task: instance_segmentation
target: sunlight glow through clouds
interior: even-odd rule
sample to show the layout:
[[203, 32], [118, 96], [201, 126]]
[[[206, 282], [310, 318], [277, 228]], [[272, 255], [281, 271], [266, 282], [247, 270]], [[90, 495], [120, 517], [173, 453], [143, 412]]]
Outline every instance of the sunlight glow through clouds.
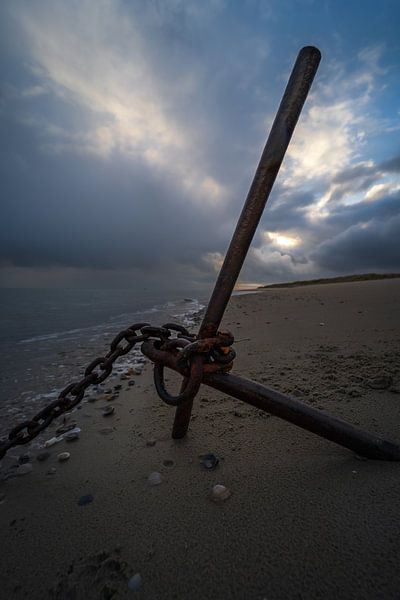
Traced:
[[365, 201], [375, 201], [380, 199], [388, 195], [394, 194], [400, 190], [400, 184], [398, 181], [397, 183], [392, 181], [392, 182], [383, 183], [374, 185], [369, 189], [365, 195]]
[[288, 189], [320, 183], [321, 195], [308, 210], [309, 219], [313, 221], [329, 216], [329, 204], [335, 197], [336, 186], [331, 182], [337, 174], [359, 161], [363, 146], [368, 142], [368, 138], [378, 128], [378, 124], [370, 113], [370, 107], [373, 97], [373, 92], [377, 86], [376, 79], [385, 72], [379, 66], [381, 48], [375, 47], [362, 50], [358, 55], [359, 67], [354, 73], [345, 75], [339, 63], [331, 70], [334, 74], [329, 83], [319, 82], [307, 102], [304, 112], [299, 121], [288, 149], [283, 185]]
[[[54, 93], [66, 101], [92, 113], [92, 117], [83, 131], [52, 130], [54, 141], [47, 144], [48, 151], [52, 147], [58, 152], [68, 151], [92, 153], [106, 159], [116, 152], [144, 160], [153, 167], [175, 175], [175, 179], [192, 197], [206, 204], [223, 202], [226, 197], [225, 188], [205, 171], [191, 151], [197, 132], [182, 124], [170, 110], [171, 90], [165, 90], [159, 82], [149, 54], [143, 34], [132, 20], [126, 20], [118, 11], [118, 5], [104, 0], [99, 0], [102, 9], [97, 12], [94, 25], [88, 28], [87, 23], [93, 22], [93, 6], [85, 1], [80, 8], [80, 22], [75, 21], [74, 12], [60, 2], [51, 3], [44, 19], [43, 12], [35, 11], [34, 5], [17, 15], [26, 35], [34, 61], [33, 69]], [[188, 87], [183, 83], [180, 93]]]
[[[202, 282], [211, 281], [220, 267], [291, 68], [301, 40], [321, 46], [323, 58], [242, 272], [243, 281], [267, 281], [327, 275], [355, 269], [398, 269], [398, 228], [400, 192], [398, 138], [398, 39], [394, 9], [388, 9], [380, 22], [373, 0], [341, 10], [331, 2], [332, 21], [328, 21], [325, 3], [272, 0], [271, 14], [257, 2], [230, 3], [218, 0], [12, 0], [0, 5], [5, 72], [0, 95], [0, 115], [3, 124], [2, 171], [5, 210], [1, 258], [16, 268], [52, 266], [98, 269], [98, 282], [105, 268], [118, 270], [124, 283], [123, 267], [137, 269], [138, 279], [148, 282], [150, 264], [153, 276], [178, 285], [183, 277]], [[363, 18], [371, 18], [371, 35], [366, 36]], [[148, 244], [149, 224], [155, 241]], [[70, 246], [71, 231], [77, 242]]]
[[273, 232], [268, 231], [264, 233], [264, 238], [268, 241], [272, 241], [274, 245], [283, 248], [291, 248], [299, 245], [300, 241], [299, 237], [294, 237], [282, 234], [283, 233]]

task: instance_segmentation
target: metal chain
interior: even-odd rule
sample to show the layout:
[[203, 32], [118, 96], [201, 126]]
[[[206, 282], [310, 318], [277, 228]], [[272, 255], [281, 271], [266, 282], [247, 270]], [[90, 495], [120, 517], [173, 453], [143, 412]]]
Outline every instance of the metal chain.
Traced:
[[[95, 358], [86, 368], [82, 379], [71, 383], [62, 390], [57, 399], [41, 410], [32, 419], [23, 421], [11, 430], [6, 441], [0, 443], [0, 460], [11, 447], [29, 443], [54, 420], [78, 405], [84, 397], [86, 391], [90, 386], [102, 384], [112, 373], [114, 364], [120, 357], [129, 353], [135, 345], [153, 338], [164, 347], [170, 345], [171, 350], [180, 347], [184, 348], [182, 359], [189, 369], [194, 356], [207, 353], [211, 356], [213, 361], [223, 364], [234, 357], [234, 351], [230, 351], [228, 357], [220, 353], [220, 348], [233, 343], [233, 337], [229, 334], [223, 334], [209, 340], [196, 341], [196, 336], [189, 333], [185, 327], [172, 323], [168, 323], [160, 327], [156, 327], [146, 323], [135, 323], [117, 334], [111, 342], [109, 352], [104, 356]], [[170, 339], [172, 332], [177, 334], [176, 338]], [[125, 345], [120, 344], [125, 341]]]
[[[71, 383], [61, 391], [57, 399], [40, 411], [30, 420], [23, 421], [11, 430], [6, 441], [0, 443], [0, 460], [11, 447], [29, 443], [55, 419], [59, 417], [64, 413], [69, 411], [81, 402], [88, 387], [102, 383], [109, 377], [112, 372], [114, 363], [118, 358], [130, 352], [136, 344], [144, 341], [152, 337], [163, 340], [169, 337], [170, 331], [165, 328], [150, 327], [149, 323], [136, 323], [119, 332], [111, 342], [109, 352], [104, 356], [96, 358], [86, 367], [83, 378], [79, 381]], [[127, 341], [125, 345], [120, 345], [123, 340]], [[140, 335], [135, 334], [140, 330]], [[189, 335], [186, 329], [185, 334]]]

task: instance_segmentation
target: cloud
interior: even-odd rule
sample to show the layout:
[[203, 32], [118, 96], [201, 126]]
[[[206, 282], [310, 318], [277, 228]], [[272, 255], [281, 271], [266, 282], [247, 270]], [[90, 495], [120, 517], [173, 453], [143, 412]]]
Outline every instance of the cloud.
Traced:
[[[379, 118], [373, 113], [372, 105], [381, 87], [380, 79], [387, 71], [379, 66], [383, 49], [377, 46], [360, 50], [357, 64], [351, 73], [346, 72], [341, 64], [331, 65], [329, 82], [323, 79], [314, 88], [296, 130], [284, 164], [284, 176], [280, 175], [278, 183], [262, 221], [265, 233], [258, 236], [252, 260], [252, 272], [257, 279], [272, 280], [350, 272], [361, 269], [392, 269], [400, 264], [394, 233], [396, 220], [400, 212], [400, 204], [398, 200], [400, 163], [397, 157], [377, 162], [368, 156], [373, 149], [368, 139], [374, 135], [379, 125]], [[283, 231], [282, 241], [295, 239], [295, 243], [278, 243]], [[372, 252], [365, 251], [370, 235]], [[392, 236], [386, 240], [385, 232]]]
[[[398, 236], [400, 225], [400, 214], [385, 220], [377, 217], [368, 222], [360, 222], [350, 227], [343, 232], [338, 234], [334, 238], [322, 243], [312, 257], [321, 267], [345, 273], [357, 270], [362, 272], [373, 270], [389, 270], [398, 271], [400, 263], [400, 247]], [[400, 196], [396, 199], [400, 202]]]
[[[118, 152], [134, 160], [144, 160], [153, 168], [174, 176], [191, 199], [213, 204], [223, 200], [227, 194], [223, 184], [217, 181], [196, 152], [196, 141], [201, 135], [201, 131], [184, 120], [184, 116], [178, 114], [174, 107], [197, 93], [197, 78], [188, 70], [175, 69], [173, 86], [160, 75], [160, 64], [166, 63], [159, 55], [155, 56], [144, 24], [139, 22], [134, 11], [128, 15], [123, 3], [106, 0], [64, 3], [56, 0], [51, 2], [23, 3], [14, 6], [13, 11], [22, 31], [31, 59], [33, 72], [62, 103], [73, 105], [85, 115], [78, 127], [68, 128], [50, 122], [37, 121], [37, 127], [45, 128], [48, 140], [41, 146], [49, 152], [93, 153], [106, 159]], [[164, 28], [170, 26], [171, 11], [164, 11], [160, 5], [150, 5], [154, 23]], [[198, 17], [205, 12], [189, 3], [185, 8], [180, 2], [170, 7], [175, 15], [182, 11]], [[30, 95], [38, 94], [45, 86], [38, 85], [30, 88]]]
[[[283, 84], [280, 72], [287, 63], [274, 51], [274, 31], [262, 29], [273, 18], [266, 15], [261, 28], [249, 27], [248, 10], [263, 10], [258, 2], [234, 9], [223, 1], [149, 2], [37, 0], [34, 4], [23, 0], [9, 5], [15, 36], [14, 61], [19, 60], [19, 74], [2, 84], [0, 111], [3, 126], [0, 172], [5, 192], [0, 254], [4, 273], [10, 283], [14, 267], [17, 278], [39, 269], [43, 281], [93, 281], [97, 279], [147, 281], [211, 281], [220, 266], [258, 160]], [[383, 244], [377, 259], [383, 269], [394, 261], [393, 240], [385, 241], [383, 233], [398, 215], [399, 158], [375, 151], [374, 144], [382, 132], [397, 126], [375, 109], [387, 71], [381, 66], [385, 48], [379, 44], [353, 52], [351, 60], [324, 60], [302, 115], [242, 273], [242, 279], [259, 281], [317, 276], [339, 268], [356, 269], [362, 262], [356, 251], [346, 263], [338, 259], [354, 234], [361, 250], [368, 227], [376, 247]], [[282, 17], [277, 10], [273, 23]]]

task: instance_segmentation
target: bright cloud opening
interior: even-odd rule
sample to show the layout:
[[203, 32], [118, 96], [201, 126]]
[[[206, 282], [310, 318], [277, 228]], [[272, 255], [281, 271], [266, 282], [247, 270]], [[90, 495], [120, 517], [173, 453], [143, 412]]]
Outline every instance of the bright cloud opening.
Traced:
[[273, 232], [268, 231], [264, 233], [264, 237], [267, 241], [271, 241], [277, 246], [283, 248], [291, 248], [295, 247], [299, 245], [301, 240], [297, 237], [281, 234], [283, 233]]

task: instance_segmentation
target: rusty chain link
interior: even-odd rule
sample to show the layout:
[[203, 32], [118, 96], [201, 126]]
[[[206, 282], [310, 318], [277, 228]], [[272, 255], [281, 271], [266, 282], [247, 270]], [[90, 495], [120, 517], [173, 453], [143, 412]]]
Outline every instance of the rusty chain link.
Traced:
[[[226, 350], [233, 342], [233, 336], [228, 333], [218, 333], [216, 337], [204, 340], [196, 340], [196, 336], [189, 333], [186, 328], [178, 324], [168, 323], [160, 327], [152, 326], [148, 323], [135, 323], [117, 334], [110, 344], [110, 351], [104, 356], [95, 358], [86, 368], [82, 379], [71, 383], [62, 390], [57, 399], [38, 412], [32, 419], [21, 422], [11, 430], [6, 441], [0, 441], [0, 460], [11, 447], [29, 443], [54, 420], [78, 405], [82, 400], [88, 387], [101, 384], [112, 374], [114, 364], [120, 357], [129, 353], [136, 345], [152, 338], [159, 347], [174, 352], [181, 347], [181, 365], [189, 374], [187, 387], [184, 393], [176, 397], [170, 396], [165, 389], [163, 377], [163, 366], [155, 364], [155, 381], [158, 394], [166, 403], [176, 405], [197, 393], [202, 377], [202, 366], [204, 361], [218, 364], [222, 367], [233, 360], [235, 353], [230, 347]], [[157, 372], [159, 381], [161, 376], [162, 385], [157, 385]], [[177, 333], [176, 337], [171, 339], [172, 332]], [[126, 345], [120, 345], [124, 340]]]

